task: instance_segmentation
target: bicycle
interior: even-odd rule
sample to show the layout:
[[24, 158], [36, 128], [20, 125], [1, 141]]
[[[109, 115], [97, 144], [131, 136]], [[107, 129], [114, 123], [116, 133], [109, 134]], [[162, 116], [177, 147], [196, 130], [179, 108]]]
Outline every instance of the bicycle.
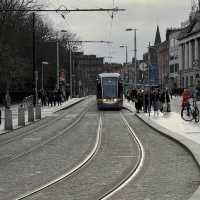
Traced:
[[194, 119], [197, 124], [199, 121], [200, 116], [199, 115], [199, 110], [197, 106], [195, 98], [194, 100], [193, 98], [192, 103], [188, 102], [187, 103], [187, 104], [182, 107], [181, 114], [182, 119], [186, 121], [192, 121]]

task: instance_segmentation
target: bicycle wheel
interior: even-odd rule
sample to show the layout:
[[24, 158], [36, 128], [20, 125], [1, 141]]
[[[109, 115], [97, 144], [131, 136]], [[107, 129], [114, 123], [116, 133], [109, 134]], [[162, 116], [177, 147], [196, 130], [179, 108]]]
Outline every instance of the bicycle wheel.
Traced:
[[192, 121], [193, 119], [193, 117], [192, 112], [190, 106], [189, 109], [186, 105], [181, 111], [181, 116], [183, 120], [188, 121]]
[[198, 123], [199, 121], [199, 111], [197, 107], [196, 106], [194, 113], [195, 122]]

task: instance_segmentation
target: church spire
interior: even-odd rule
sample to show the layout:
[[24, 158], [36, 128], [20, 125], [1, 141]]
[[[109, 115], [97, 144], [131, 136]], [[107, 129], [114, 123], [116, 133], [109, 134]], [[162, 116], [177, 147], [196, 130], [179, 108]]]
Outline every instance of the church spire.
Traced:
[[156, 46], [160, 44], [161, 42], [161, 38], [160, 34], [159, 27], [157, 24], [157, 29], [155, 39], [154, 46]]

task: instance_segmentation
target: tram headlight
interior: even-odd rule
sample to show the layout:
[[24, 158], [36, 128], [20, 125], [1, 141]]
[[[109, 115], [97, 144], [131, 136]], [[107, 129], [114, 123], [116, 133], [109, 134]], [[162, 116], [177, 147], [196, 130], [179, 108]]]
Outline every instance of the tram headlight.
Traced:
[[103, 99], [103, 102], [106, 102], [106, 99]]
[[114, 102], [117, 102], [117, 99], [115, 97]]

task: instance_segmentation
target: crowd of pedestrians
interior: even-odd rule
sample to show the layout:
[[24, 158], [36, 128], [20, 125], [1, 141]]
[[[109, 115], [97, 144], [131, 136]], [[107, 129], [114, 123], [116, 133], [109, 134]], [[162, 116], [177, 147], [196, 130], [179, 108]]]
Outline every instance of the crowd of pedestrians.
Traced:
[[171, 112], [170, 99], [170, 95], [171, 95], [168, 89], [165, 89], [161, 90], [157, 88], [149, 90], [135, 89], [129, 89], [126, 94], [126, 97], [129, 102], [131, 101], [135, 103], [135, 107], [137, 112], [138, 113], [143, 110], [145, 112], [150, 112], [153, 108], [154, 114], [154, 115], [158, 115], [159, 114], [159, 110], [162, 112]]
[[38, 94], [38, 98], [40, 99], [42, 107], [43, 106], [54, 106], [58, 105], [58, 106], [62, 104], [62, 102], [68, 100], [69, 96], [68, 92], [65, 97], [60, 89], [59, 89], [55, 91], [50, 91], [40, 90]]

